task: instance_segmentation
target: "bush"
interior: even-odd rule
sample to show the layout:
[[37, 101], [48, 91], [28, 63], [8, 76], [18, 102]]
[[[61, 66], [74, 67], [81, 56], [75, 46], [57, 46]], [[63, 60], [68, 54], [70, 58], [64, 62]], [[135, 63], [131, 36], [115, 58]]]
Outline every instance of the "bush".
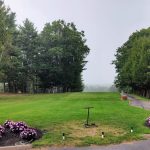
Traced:
[[150, 127], [150, 118], [149, 116], [146, 120], [145, 125], [146, 123], [146, 126]]
[[28, 128], [26, 129], [20, 133], [20, 137], [21, 139], [29, 141], [29, 140], [33, 140], [37, 138], [37, 133], [35, 129], [31, 128]]
[[6, 128], [10, 128], [9, 129], [15, 124], [15, 122], [8, 120], [6, 120], [4, 124], [5, 129]]
[[4, 127], [9, 128], [12, 132], [17, 133], [19, 133], [23, 131], [27, 128], [27, 125], [23, 122], [15, 122], [8, 120], [4, 123]]
[[27, 125], [23, 122], [17, 122], [15, 123], [10, 126], [10, 130], [15, 133], [19, 133], [23, 131], [27, 128]]
[[2, 136], [5, 132], [5, 128], [4, 127], [0, 125], [0, 137], [2, 137]]
[[15, 122], [8, 120], [6, 120], [5, 124], [4, 122], [4, 127], [2, 126], [0, 126], [0, 136], [1, 138], [3, 133], [4, 135], [5, 129], [5, 128], [10, 129], [11, 132], [16, 133], [20, 133], [20, 137], [21, 139], [29, 141], [29, 140], [33, 140], [37, 138], [37, 133], [36, 129], [28, 127], [25, 123], [21, 121], [22, 122]]

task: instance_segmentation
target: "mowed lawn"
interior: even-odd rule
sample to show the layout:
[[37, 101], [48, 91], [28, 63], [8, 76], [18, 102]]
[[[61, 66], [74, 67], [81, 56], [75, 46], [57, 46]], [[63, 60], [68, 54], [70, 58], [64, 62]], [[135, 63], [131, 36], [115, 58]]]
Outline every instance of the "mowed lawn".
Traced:
[[[144, 126], [146, 117], [150, 116], [150, 112], [136, 107], [129, 106], [128, 101], [121, 101], [119, 93], [66, 93], [64, 94], [52, 94], [18, 95], [0, 95], [0, 123], [3, 124], [5, 120], [9, 119], [16, 121], [24, 121], [29, 125], [33, 127], [38, 128], [42, 130], [46, 130], [46, 132], [40, 140], [33, 143], [33, 145], [38, 146], [45, 146], [49, 145], [62, 146], [60, 145], [77, 146], [95, 144], [99, 145], [104, 144], [116, 143], [138, 139], [141, 139], [143, 134], [150, 133], [150, 129]], [[86, 120], [87, 115], [87, 111], [83, 108], [89, 106], [93, 106], [94, 108], [90, 110], [90, 123], [94, 123], [99, 126], [87, 129], [83, 127]], [[105, 132], [105, 138], [101, 140], [101, 132]], [[62, 133], [65, 133], [66, 138], [63, 142], [62, 138]], [[133, 127], [134, 131], [133, 133], [130, 133], [130, 128]]]

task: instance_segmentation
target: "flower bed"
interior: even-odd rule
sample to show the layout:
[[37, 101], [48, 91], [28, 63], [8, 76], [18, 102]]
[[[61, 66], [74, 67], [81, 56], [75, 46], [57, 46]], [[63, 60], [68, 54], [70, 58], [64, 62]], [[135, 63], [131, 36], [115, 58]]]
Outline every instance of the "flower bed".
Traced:
[[25, 143], [31, 142], [38, 139], [42, 137], [42, 132], [40, 130], [33, 128], [30, 127], [25, 123], [21, 121], [19, 122], [15, 122], [10, 120], [6, 120], [6, 121], [3, 126], [1, 124], [0, 127], [0, 146], [6, 146], [15, 145], [15, 143], [17, 143], [21, 141], [22, 142], [27, 142]]
[[9, 121], [9, 120], [4, 123], [4, 127], [9, 129], [13, 132], [15, 133], [19, 133], [23, 131], [29, 127], [23, 122], [17, 122]]
[[3, 136], [5, 132], [5, 128], [4, 127], [0, 125], [0, 138], [2, 138], [2, 136]]
[[145, 122], [145, 125], [148, 127], [150, 127], [150, 117], [148, 117]]

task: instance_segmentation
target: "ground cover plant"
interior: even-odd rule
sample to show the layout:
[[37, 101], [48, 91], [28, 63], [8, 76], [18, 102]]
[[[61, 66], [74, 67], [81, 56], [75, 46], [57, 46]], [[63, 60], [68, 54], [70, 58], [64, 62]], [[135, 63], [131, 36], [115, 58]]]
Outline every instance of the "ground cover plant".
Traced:
[[10, 120], [6, 120], [4, 124], [2, 125], [0, 125], [0, 146], [10, 146], [23, 144], [27, 144], [32, 142], [42, 137], [42, 132], [38, 129], [33, 128], [29, 127], [26, 123], [22, 122], [23, 121], [15, 122]]
[[[60, 145], [77, 146], [95, 144], [100, 145], [102, 144], [119, 143], [123, 141], [128, 141], [132, 140], [141, 139], [143, 134], [150, 133], [150, 129], [145, 126], [145, 120], [150, 116], [150, 112], [142, 109], [133, 107], [128, 105], [128, 101], [124, 101], [120, 100], [120, 93], [65, 93], [63, 94], [52, 94], [18, 95], [0, 95], [0, 113], [1, 111], [0, 124], [2, 124], [6, 119], [10, 119], [15, 121], [20, 121], [27, 122], [29, 126], [40, 129], [42, 130], [44, 134], [42, 138], [37, 141], [33, 142], [34, 146]], [[88, 106], [93, 106], [94, 108], [90, 110], [90, 123], [94, 123], [99, 127], [88, 128], [84, 128], [84, 123], [86, 122], [87, 112], [84, 108]], [[100, 136], [103, 131], [105, 133], [105, 137], [103, 140]], [[65, 133], [65, 140], [62, 139], [62, 134]], [[134, 133], [129, 133], [132, 126]]]
[[146, 120], [145, 125], [149, 127], [150, 127], [150, 118], [149, 116]]
[[0, 125], [0, 139], [2, 137], [5, 132], [5, 128], [4, 127]]

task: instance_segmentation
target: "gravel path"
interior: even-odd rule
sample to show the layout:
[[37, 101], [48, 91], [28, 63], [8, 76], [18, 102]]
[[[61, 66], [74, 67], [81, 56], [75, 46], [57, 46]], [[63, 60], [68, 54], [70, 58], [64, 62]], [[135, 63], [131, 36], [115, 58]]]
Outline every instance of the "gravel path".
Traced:
[[127, 95], [129, 100], [130, 100], [129, 104], [132, 106], [134, 106], [142, 108], [146, 110], [150, 110], [150, 101], [143, 101], [135, 98], [129, 95]]

